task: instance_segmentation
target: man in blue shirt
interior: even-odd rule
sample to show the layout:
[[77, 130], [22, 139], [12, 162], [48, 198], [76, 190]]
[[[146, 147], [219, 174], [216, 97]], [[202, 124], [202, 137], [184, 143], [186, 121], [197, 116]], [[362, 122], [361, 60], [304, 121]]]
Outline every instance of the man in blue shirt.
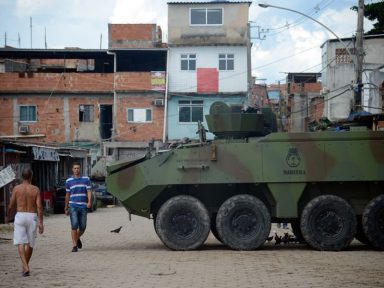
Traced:
[[80, 238], [85, 231], [87, 222], [87, 208], [91, 208], [91, 185], [89, 177], [85, 176], [81, 176], [81, 167], [80, 163], [75, 162], [72, 166], [73, 176], [67, 179], [65, 186], [66, 190], [65, 205], [65, 214], [70, 215], [71, 227], [71, 233], [72, 241], [73, 245], [72, 252], [76, 252], [83, 247]]

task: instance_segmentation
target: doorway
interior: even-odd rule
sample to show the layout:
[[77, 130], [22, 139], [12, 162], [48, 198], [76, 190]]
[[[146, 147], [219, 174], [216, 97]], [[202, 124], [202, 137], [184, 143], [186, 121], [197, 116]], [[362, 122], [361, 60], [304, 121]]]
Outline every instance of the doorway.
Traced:
[[103, 141], [106, 140], [110, 140], [110, 139], [112, 135], [112, 105], [106, 105], [102, 104], [101, 106], [100, 104], [100, 120], [99, 125], [100, 136]]

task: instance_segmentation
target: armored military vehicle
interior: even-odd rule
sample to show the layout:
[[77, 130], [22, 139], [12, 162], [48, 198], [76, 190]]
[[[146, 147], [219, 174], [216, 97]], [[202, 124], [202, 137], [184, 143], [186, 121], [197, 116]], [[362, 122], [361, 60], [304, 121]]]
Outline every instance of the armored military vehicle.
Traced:
[[223, 102], [211, 105], [210, 114], [206, 118], [209, 130], [220, 137], [212, 141], [204, 141], [204, 128], [199, 127], [201, 141], [197, 143], [187, 143], [154, 156], [149, 156], [133, 161], [120, 161], [109, 166], [107, 180], [108, 190], [119, 199], [129, 213], [153, 219], [155, 232], [168, 248], [176, 250], [192, 250], [202, 245], [211, 231], [219, 241], [233, 249], [250, 250], [261, 247], [269, 235], [272, 223], [287, 222], [291, 223], [295, 235], [316, 249], [335, 251], [347, 248], [354, 237], [377, 249], [384, 250], [384, 132], [357, 128], [342, 132], [331, 131], [300, 133], [275, 133], [274, 118], [264, 110], [253, 113], [231, 113]]

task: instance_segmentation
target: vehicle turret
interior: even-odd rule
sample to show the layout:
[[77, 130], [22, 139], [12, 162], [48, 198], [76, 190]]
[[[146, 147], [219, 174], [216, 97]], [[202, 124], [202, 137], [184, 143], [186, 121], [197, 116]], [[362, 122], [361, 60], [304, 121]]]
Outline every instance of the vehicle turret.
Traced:
[[276, 118], [270, 107], [259, 109], [248, 107], [236, 113], [232, 112], [229, 106], [225, 102], [217, 101], [211, 105], [209, 115], [205, 115], [209, 131], [219, 138], [240, 138], [256, 136], [264, 136], [272, 132], [277, 132]]

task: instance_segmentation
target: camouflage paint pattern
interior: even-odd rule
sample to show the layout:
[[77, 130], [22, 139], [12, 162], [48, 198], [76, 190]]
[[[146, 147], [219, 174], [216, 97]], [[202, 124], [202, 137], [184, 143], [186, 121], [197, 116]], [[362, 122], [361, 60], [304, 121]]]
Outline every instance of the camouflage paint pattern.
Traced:
[[[156, 212], [155, 202], [160, 196], [164, 200], [178, 192], [186, 190], [206, 202], [209, 210], [214, 211], [225, 198], [224, 191], [229, 190], [231, 195], [238, 193], [248, 193], [243, 189], [249, 189], [250, 193], [262, 195], [272, 211], [273, 218], [296, 218], [298, 214], [298, 203], [300, 198], [309, 197], [306, 193], [325, 194], [324, 188], [329, 188], [329, 193], [336, 194], [340, 186], [344, 196], [352, 195], [355, 200], [351, 201], [357, 214], [361, 213], [358, 207], [362, 207], [376, 195], [383, 193], [384, 171], [384, 132], [360, 131], [349, 132], [289, 133], [273, 133], [263, 137], [249, 138], [245, 140], [219, 140], [203, 144], [188, 144], [148, 159], [143, 158], [133, 162], [119, 162], [107, 167], [107, 183], [109, 192], [118, 198], [130, 213], [146, 217]], [[352, 183], [349, 185], [337, 186], [341, 183]], [[312, 186], [317, 188], [309, 190]]]

